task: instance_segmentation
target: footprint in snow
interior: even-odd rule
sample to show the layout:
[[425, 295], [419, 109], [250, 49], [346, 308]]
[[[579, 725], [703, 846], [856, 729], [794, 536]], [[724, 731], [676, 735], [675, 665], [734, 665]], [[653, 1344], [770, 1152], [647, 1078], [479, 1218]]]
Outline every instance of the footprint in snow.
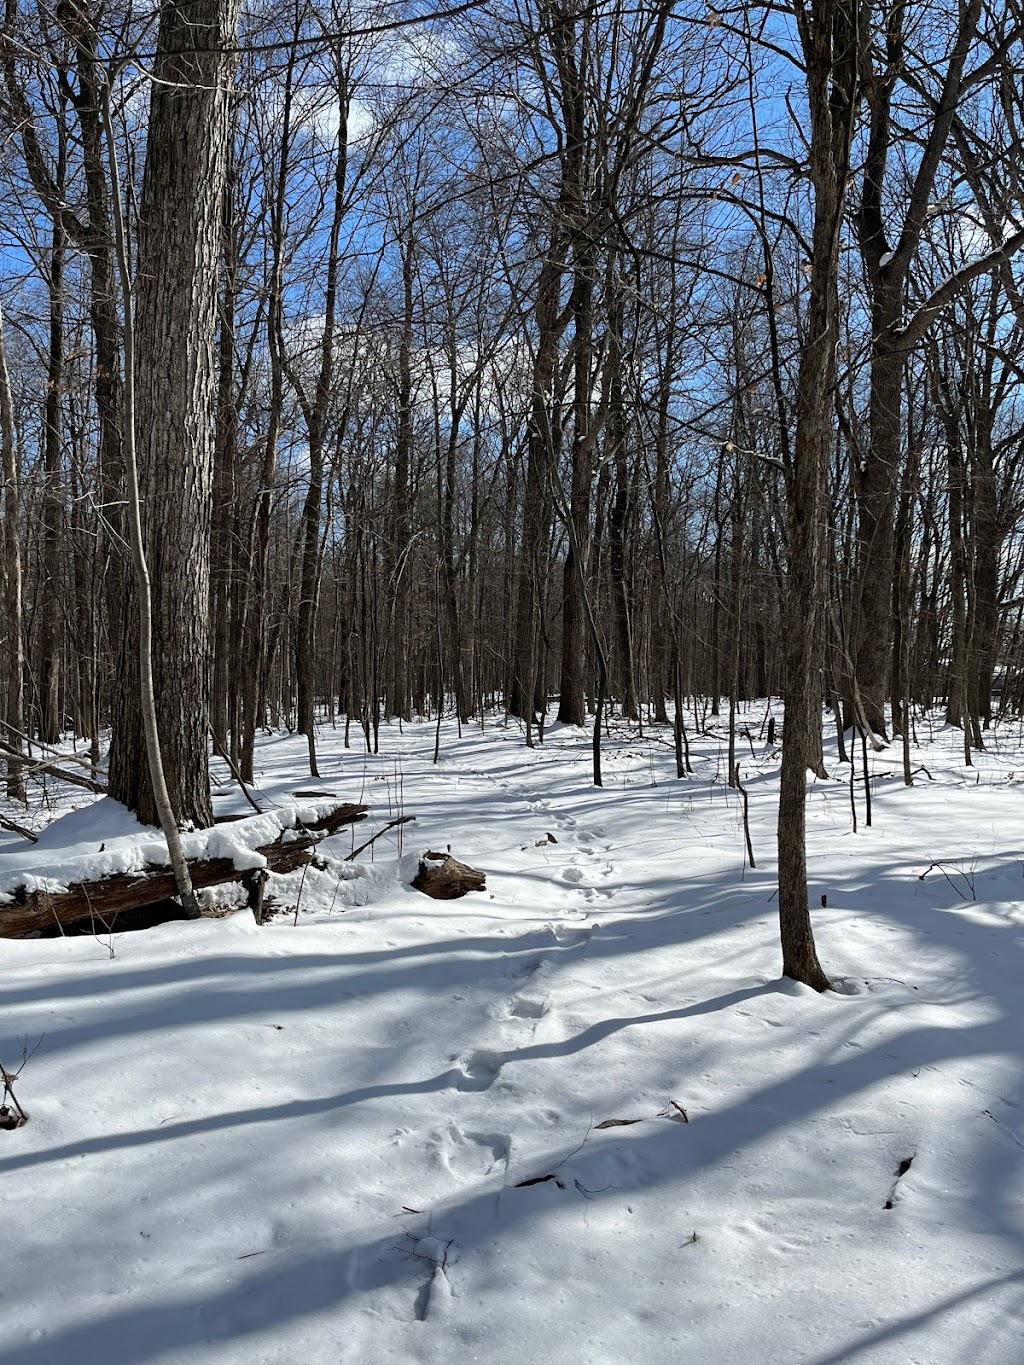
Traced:
[[462, 1092], [487, 1090], [497, 1076], [505, 1059], [504, 1053], [492, 1051], [478, 1051], [459, 1059], [457, 1068], [459, 1075], [456, 1081], [457, 1088]]
[[524, 980], [536, 974], [540, 969], [542, 965], [542, 959], [534, 957], [517, 964], [513, 967], [511, 975], [520, 980]]
[[578, 867], [568, 866], [563, 868], [559, 874], [562, 880], [571, 883], [576, 884], [582, 881], [582, 872]]
[[509, 1005], [509, 1015], [514, 1018], [521, 1019], [536, 1020], [542, 1018], [548, 1011], [549, 1005], [547, 1000], [536, 1000], [520, 997], [511, 1001]]
[[589, 939], [591, 932], [591, 927], [577, 929], [564, 925], [548, 925], [549, 930], [556, 943], [561, 947], [573, 947], [585, 945]]
[[507, 1168], [511, 1146], [510, 1135], [464, 1130], [452, 1122], [443, 1135], [434, 1133], [431, 1140], [436, 1144], [442, 1163], [454, 1174], [461, 1177], [485, 1175], [502, 1172]]

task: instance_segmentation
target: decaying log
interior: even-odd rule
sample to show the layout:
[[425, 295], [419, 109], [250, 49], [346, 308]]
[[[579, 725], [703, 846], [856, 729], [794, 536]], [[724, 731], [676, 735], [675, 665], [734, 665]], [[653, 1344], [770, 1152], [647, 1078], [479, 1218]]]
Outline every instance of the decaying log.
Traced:
[[482, 891], [486, 889], [485, 875], [455, 858], [449, 853], [428, 852], [420, 860], [418, 872], [411, 885], [433, 899], [452, 899], [459, 898], [471, 891]]
[[[119, 912], [138, 910], [176, 896], [175, 876], [167, 865], [144, 872], [121, 873], [91, 882], [73, 883], [63, 892], [51, 894], [43, 890], [18, 889], [10, 903], [0, 906], [0, 938], [15, 938], [57, 924], [63, 925], [94, 917], [108, 927]], [[368, 806], [348, 803], [315, 821], [283, 830], [274, 841], [255, 850], [266, 859], [266, 869], [237, 869], [230, 858], [190, 859], [188, 865], [193, 884], [197, 890], [228, 882], [248, 882], [254, 901], [263, 872], [288, 873], [312, 861], [317, 844], [342, 828], [367, 818]]]

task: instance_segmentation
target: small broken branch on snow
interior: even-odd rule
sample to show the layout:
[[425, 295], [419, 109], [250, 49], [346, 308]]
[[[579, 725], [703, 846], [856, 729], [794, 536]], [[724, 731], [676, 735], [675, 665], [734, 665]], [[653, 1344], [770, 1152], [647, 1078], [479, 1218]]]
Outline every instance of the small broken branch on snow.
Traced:
[[28, 1039], [19, 1040], [22, 1044], [22, 1061], [16, 1072], [11, 1072], [0, 1062], [0, 1078], [3, 1084], [3, 1095], [0, 1101], [0, 1130], [12, 1131], [24, 1125], [29, 1117], [22, 1107], [16, 1096], [13, 1088], [26, 1064], [41, 1044], [43, 1040], [42, 1035], [33, 1048], [29, 1047]]
[[371, 846], [375, 841], [392, 828], [414, 821], [416, 817], [412, 815], [406, 815], [391, 821], [380, 829], [369, 839], [355, 849], [346, 857], [344, 861], [352, 861], [367, 848]]
[[224, 761], [232, 777], [240, 788], [247, 802], [256, 814], [263, 814], [262, 809], [251, 794], [236, 765], [231, 758], [229, 750], [220, 740], [211, 722], [210, 727], [210, 733], [216, 754]]

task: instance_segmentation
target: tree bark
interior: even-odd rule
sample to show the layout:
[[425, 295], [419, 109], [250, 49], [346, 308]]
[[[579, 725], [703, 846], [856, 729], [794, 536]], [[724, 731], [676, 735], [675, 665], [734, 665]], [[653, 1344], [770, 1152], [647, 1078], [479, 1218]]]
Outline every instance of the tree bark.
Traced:
[[0, 312], [0, 443], [2, 447], [5, 610], [7, 628], [5, 722], [10, 750], [7, 759], [6, 793], [9, 798], [24, 802], [26, 798], [22, 763], [20, 755], [24, 725], [24, 667], [22, 589], [22, 557], [19, 496], [20, 480], [14, 413], [6, 351], [4, 319]]
[[788, 577], [785, 607], [785, 722], [778, 822], [779, 905], [784, 974], [817, 990], [829, 989], [829, 981], [818, 961], [809, 911], [806, 860], [806, 771], [820, 756], [821, 699], [821, 621], [824, 592], [822, 568], [824, 472], [834, 439], [832, 425], [839, 330], [837, 275], [840, 237], [855, 117], [861, 33], [861, 0], [808, 0], [798, 6], [797, 17], [806, 66], [810, 120], [810, 155], [814, 205], [808, 305], [797, 380], [795, 442], [788, 477]]
[[[210, 523], [217, 377], [214, 351], [221, 216], [227, 161], [226, 149], [231, 61], [222, 48], [234, 42], [239, 0], [168, 0], [161, 13], [140, 209], [136, 399], [145, 543], [153, 586], [153, 671], [159, 733], [171, 806], [178, 819], [205, 826], [212, 822], [208, 765]], [[123, 687], [111, 743], [110, 790], [146, 823], [157, 823], [158, 810], [142, 741], [142, 719], [136, 681]]]

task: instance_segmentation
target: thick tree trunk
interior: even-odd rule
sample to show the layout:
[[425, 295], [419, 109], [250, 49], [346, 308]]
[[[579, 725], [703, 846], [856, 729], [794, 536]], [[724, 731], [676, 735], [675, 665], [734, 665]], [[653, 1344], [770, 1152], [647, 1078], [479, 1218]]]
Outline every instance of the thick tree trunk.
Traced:
[[974, 597], [975, 605], [970, 686], [971, 712], [987, 725], [990, 721], [993, 678], [997, 654], [999, 559], [1001, 544], [992, 438], [991, 408], [984, 402], [979, 409], [972, 478], [973, 499]]
[[966, 541], [964, 531], [964, 463], [958, 445], [959, 434], [954, 423], [947, 437], [947, 466], [949, 473], [948, 506], [948, 524], [950, 556], [951, 645], [946, 704], [946, 723], [963, 729], [968, 734], [968, 699], [967, 582], [968, 570]]
[[937, 310], [920, 310], [909, 325], [904, 317], [909, 270], [928, 218], [928, 205], [962, 92], [964, 67], [982, 14], [982, 0], [968, 0], [959, 7], [956, 31], [931, 123], [924, 126], [910, 190], [901, 190], [902, 215], [893, 223], [893, 201], [886, 182], [893, 126], [892, 102], [897, 83], [907, 75], [906, 7], [894, 6], [888, 11], [872, 55], [870, 78], [863, 73], [870, 117], [857, 224], [871, 297], [870, 443], [864, 453], [856, 489], [858, 509], [858, 576], [854, 622], [855, 678], [867, 722], [876, 733], [885, 735], [885, 701], [889, 685], [892, 636], [892, 591], [896, 571], [894, 521], [902, 443], [903, 380], [908, 352], [937, 315]]
[[[309, 452], [309, 481], [302, 511], [301, 536], [300, 594], [296, 646], [296, 676], [299, 730], [306, 735], [311, 776], [318, 776], [315, 739], [316, 651], [323, 555], [321, 531], [325, 473], [325, 451], [329, 420], [334, 399], [336, 312], [338, 285], [340, 232], [345, 210], [348, 148], [348, 90], [346, 74], [338, 72], [338, 139], [333, 178], [333, 204], [328, 241], [323, 328], [315, 389], [311, 399], [301, 392], [297, 377], [293, 377], [306, 420]], [[345, 423], [343, 418], [340, 431], [343, 436]]]
[[[209, 566], [215, 407], [217, 382], [214, 348], [222, 202], [225, 181], [230, 62], [220, 49], [234, 41], [239, 0], [175, 0], [162, 8], [140, 209], [136, 399], [145, 542], [153, 588], [153, 676], [159, 734], [171, 807], [179, 819], [207, 826], [212, 820], [208, 767], [209, 644]], [[158, 814], [143, 745], [138, 684], [125, 678], [111, 745], [110, 790], [146, 823], [156, 823]]]
[[235, 322], [238, 266], [234, 222], [234, 195], [230, 172], [223, 197], [221, 260], [222, 285], [219, 300], [218, 339], [218, 384], [213, 486], [213, 512], [211, 542], [210, 607], [214, 633], [211, 643], [212, 669], [210, 713], [212, 729], [217, 741], [237, 753], [238, 683], [244, 664], [239, 655], [238, 624], [234, 616], [237, 600], [234, 584], [240, 570], [238, 539], [236, 535], [237, 516], [238, 406], [235, 378]]
[[[877, 735], [886, 735], [885, 702], [888, 689], [892, 634], [892, 588], [895, 570], [895, 514], [902, 443], [901, 421], [904, 354], [879, 348], [872, 359], [870, 404], [871, 442], [869, 458], [865, 461], [857, 485], [858, 509], [858, 575], [854, 639], [855, 674], [868, 724]], [[895, 321], [899, 316], [899, 298], [876, 310], [874, 329], [883, 331], [893, 324], [892, 307], [896, 308]]]
[[553, 461], [553, 436], [552, 393], [559, 338], [565, 324], [559, 325], [558, 307], [563, 268], [556, 258], [558, 248], [552, 240], [538, 283], [535, 311], [538, 332], [537, 347], [533, 368], [523, 511], [523, 523], [516, 588], [515, 615], [506, 704], [511, 715], [530, 719], [536, 712], [543, 556], [546, 552], [550, 513], [546, 487]]
[[614, 486], [608, 521], [613, 656], [612, 693], [620, 701], [624, 717], [636, 719], [639, 714], [628, 544], [631, 506], [630, 474], [627, 447], [628, 438], [623, 376], [624, 354], [624, 311], [616, 257], [612, 255], [609, 265], [606, 288], [609, 295], [607, 407], [605, 448], [607, 461], [614, 470]]
[[412, 237], [402, 243], [403, 315], [399, 351], [398, 424], [396, 441], [392, 513], [387, 564], [388, 598], [391, 608], [388, 632], [389, 659], [387, 712], [404, 720], [412, 719], [409, 677], [409, 608], [411, 575], [409, 569], [411, 527], [410, 474], [412, 451], [412, 368], [415, 262]]
[[[582, 727], [585, 723], [585, 699], [586, 669], [584, 593], [586, 589], [587, 557], [590, 529], [593, 437], [591, 433], [593, 376], [593, 301], [594, 289], [592, 252], [585, 252], [577, 262], [574, 289], [574, 412], [569, 509], [572, 527], [563, 570], [562, 638], [558, 719], [562, 723]], [[577, 562], [577, 553], [584, 558]]]

